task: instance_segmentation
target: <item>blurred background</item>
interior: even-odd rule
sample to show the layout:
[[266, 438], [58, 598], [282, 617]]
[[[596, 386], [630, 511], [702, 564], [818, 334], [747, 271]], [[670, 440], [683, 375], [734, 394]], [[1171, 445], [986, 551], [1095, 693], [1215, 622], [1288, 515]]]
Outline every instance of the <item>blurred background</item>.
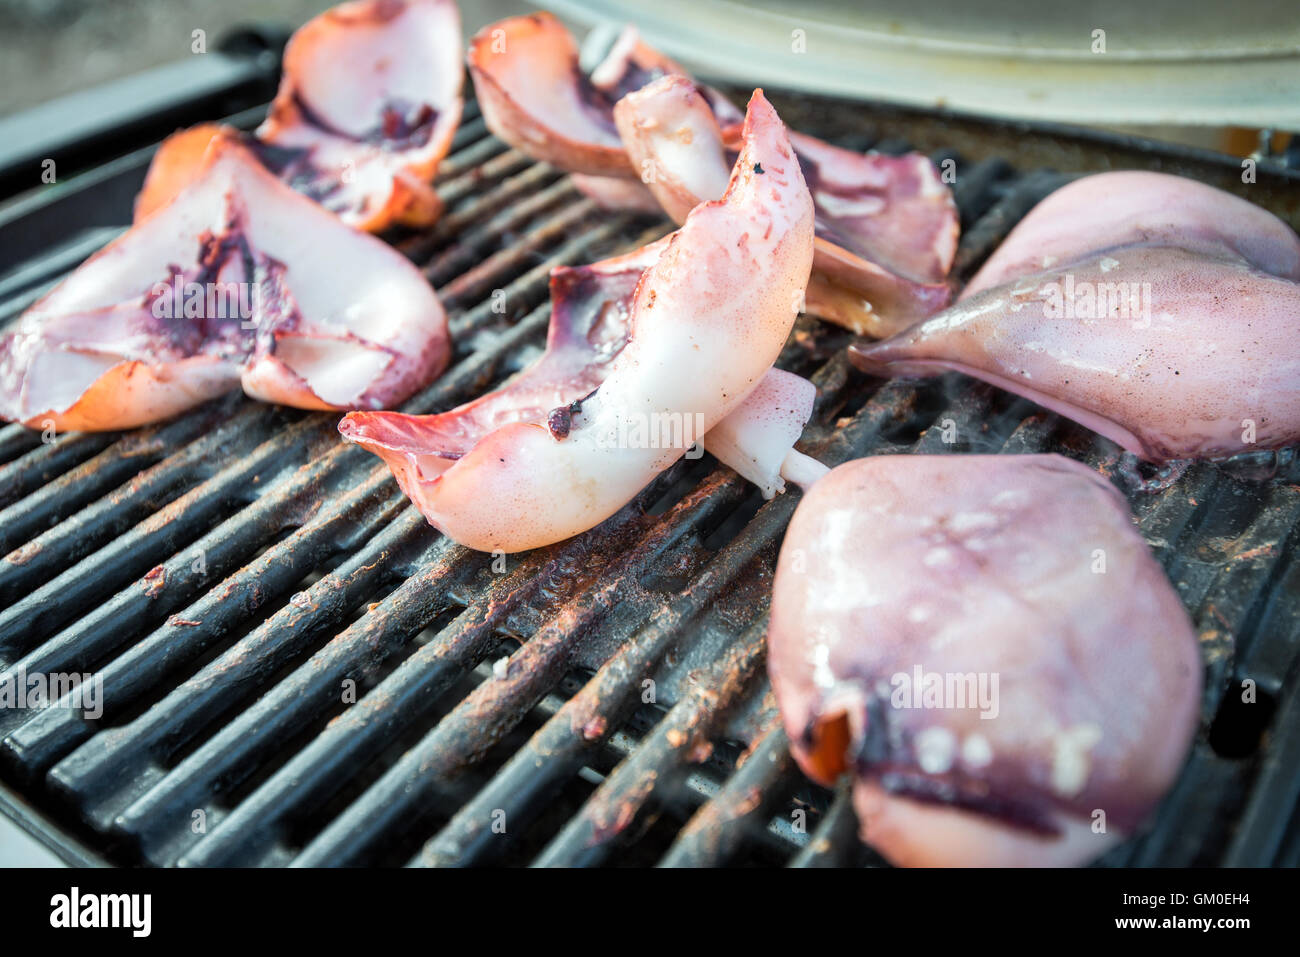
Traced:
[[[593, 24], [636, 21], [649, 41], [706, 77], [962, 112], [1084, 125], [1147, 135], [1245, 156], [1265, 141], [1280, 152], [1300, 125], [1300, 2], [1291, 0], [1144, 0], [1092, 0], [1086, 3], [1031, 5], [1018, 0], [807, 0], [657, 0], [652, 4], [627, 0], [552, 0], [537, 5], [507, 0], [463, 0], [461, 7], [466, 36], [494, 20], [541, 6], [552, 9], [581, 31]], [[317, 0], [0, 0], [0, 117], [153, 66], [190, 57], [193, 31], [202, 28], [211, 47], [235, 25], [259, 21], [296, 26], [331, 4]]]
[[[192, 31], [203, 28], [211, 48], [232, 26], [264, 20], [296, 27], [333, 4], [319, 0], [0, 0], [0, 116], [154, 66], [191, 56]], [[500, 0], [464, 0], [460, 5], [467, 35], [489, 22], [533, 8], [527, 4]]]

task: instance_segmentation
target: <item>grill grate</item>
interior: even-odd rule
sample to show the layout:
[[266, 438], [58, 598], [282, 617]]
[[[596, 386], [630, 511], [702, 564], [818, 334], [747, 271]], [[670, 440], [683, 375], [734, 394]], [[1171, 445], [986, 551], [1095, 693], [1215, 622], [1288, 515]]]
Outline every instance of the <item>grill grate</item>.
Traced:
[[[811, 785], [795, 770], [763, 670], [763, 638], [774, 557], [798, 493], [767, 502], [712, 458], [677, 464], [600, 529], [509, 561], [505, 572], [431, 531], [374, 457], [337, 441], [336, 416], [273, 408], [232, 395], [172, 422], [122, 435], [59, 435], [51, 442], [13, 425], [0, 435], [0, 667], [34, 673], [98, 671], [104, 678], [105, 716], [90, 722], [74, 709], [0, 710], [0, 775], [69, 836], [110, 862], [201, 865], [747, 863], [810, 866], [880, 862], [856, 842], [848, 797]], [[1300, 632], [1299, 488], [1293, 481], [1251, 482], [1211, 466], [1195, 466], [1169, 490], [1132, 498], [1140, 524], [1198, 624], [1209, 671], [1202, 728], [1186, 770], [1148, 833], [1111, 853], [1108, 864], [1300, 863], [1300, 722], [1293, 675]], [[556, 169], [533, 163], [490, 136], [472, 103], [436, 184], [448, 210], [434, 229], [395, 241], [437, 287], [449, 311], [457, 352], [450, 370], [404, 408], [431, 412], [480, 394], [539, 354], [548, 318], [547, 277], [552, 266], [593, 261], [661, 236], [665, 222], [598, 211]], [[801, 318], [778, 364], [815, 380], [819, 399], [803, 447], [830, 463], [879, 452], [1063, 451], [1106, 471], [1117, 467], [1112, 448], [1034, 404], [956, 376], [924, 383], [869, 381], [846, 364], [847, 334]], [[1004, 235], [1062, 177], [993, 159], [961, 165], [956, 190], [964, 231], [956, 269], [967, 279]], [[776, 98], [784, 117], [803, 129], [824, 103]], [[0, 301], [0, 322], [15, 317], [41, 289], [25, 288]], [[1235, 688], [1254, 680], [1261, 704], [1241, 706]], [[44, 288], [72, 263], [51, 253]], [[934, 424], [951, 419], [960, 441], [944, 445]]]

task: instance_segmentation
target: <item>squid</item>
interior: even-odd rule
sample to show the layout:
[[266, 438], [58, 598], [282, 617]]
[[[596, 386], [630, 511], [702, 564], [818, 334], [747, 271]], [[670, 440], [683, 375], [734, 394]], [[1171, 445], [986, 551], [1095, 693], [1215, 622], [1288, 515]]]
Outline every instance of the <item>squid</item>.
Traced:
[[1115, 172], [1081, 178], [1048, 196], [1008, 236], [953, 307], [878, 343], [853, 345], [851, 358], [860, 369], [881, 376], [922, 376], [957, 370], [1028, 398], [1095, 431], [1143, 461], [1167, 465], [1280, 448], [1300, 440], [1300, 239], [1285, 223], [1247, 201], [1188, 179], [1150, 172]]
[[341, 435], [380, 456], [429, 521], [457, 543], [486, 552], [519, 552], [572, 537], [609, 517], [700, 439], [771, 495], [783, 488], [785, 479], [812, 482], [825, 469], [792, 448], [811, 412], [815, 389], [804, 379], [771, 369], [791, 329], [812, 262], [813, 220], [812, 202], [782, 124], [759, 90], [750, 101], [739, 157], [723, 197], [696, 208], [677, 232], [634, 253], [586, 267], [559, 269], [552, 274], [553, 315], [545, 354], [504, 388], [450, 412], [426, 417], [355, 411], [340, 422]]
[[[634, 27], [627, 27], [601, 63], [587, 76], [581, 71], [577, 47], [568, 29], [549, 12], [509, 18], [484, 28], [469, 41], [468, 63], [485, 121], [494, 134], [527, 155], [573, 173], [626, 179], [630, 194], [637, 195], [636, 178], [613, 121], [613, 106], [623, 95], [662, 75], [686, 73], [680, 66], [642, 43]], [[707, 89], [702, 92], [722, 123], [739, 123], [743, 116], [720, 93]]]
[[[645, 46], [630, 26], [589, 79], [579, 70], [577, 46], [564, 26], [547, 13], [508, 19], [483, 30], [471, 40], [469, 62], [486, 121], [495, 134], [528, 155], [571, 172], [575, 186], [602, 207], [653, 212], [660, 207], [679, 224], [701, 200], [717, 198], [726, 187], [741, 128], [739, 117], [723, 95], [692, 80], [680, 66]], [[801, 134], [789, 134], [817, 208], [816, 266], [806, 291], [806, 310], [862, 334], [883, 337], [947, 306], [952, 296], [946, 280], [955, 254], [960, 223], [954, 201], [929, 158], [915, 153], [900, 157], [850, 152]]]
[[[917, 152], [901, 156], [853, 153], [796, 132], [790, 137], [813, 198], [817, 216], [814, 270], [807, 292], [807, 310], [861, 334], [879, 336], [899, 331], [948, 305], [951, 296], [946, 280], [955, 254], [960, 226], [955, 203], [930, 159]], [[716, 198], [725, 187], [736, 129], [722, 129], [708, 102], [688, 78], [670, 74], [624, 96], [614, 108], [614, 119], [628, 156], [665, 212], [678, 223], [702, 199]]]
[[1137, 829], [1175, 781], [1198, 725], [1202, 678], [1198, 637], [1176, 593], [1133, 525], [1126, 502], [1108, 482], [1082, 464], [1057, 456], [907, 456], [861, 458], [835, 468], [804, 493], [778, 556], [768, 640], [768, 668], [795, 759], [810, 777], [828, 786], [848, 772], [862, 839], [899, 866], [1073, 866], [1091, 860]]
[[240, 386], [253, 398], [309, 409], [382, 408], [399, 402], [442, 372], [451, 354], [446, 314], [425, 278], [407, 259], [380, 240], [344, 225], [336, 216], [278, 181], [237, 139], [219, 136], [211, 143], [194, 180], [171, 201], [89, 259], [23, 315], [12, 332], [0, 338], [0, 417], [35, 427], [63, 430], [116, 430], [157, 422]]
[[176, 133], [161, 144], [136, 203], [137, 222], [165, 205], [193, 178], [214, 136], [237, 135], [273, 174], [357, 228], [375, 233], [394, 225], [423, 226], [434, 222], [442, 207], [430, 184], [458, 126], [463, 107], [460, 15], [454, 0], [356, 0], [328, 10], [299, 28], [285, 49], [283, 78], [266, 120], [250, 137], [210, 123]]

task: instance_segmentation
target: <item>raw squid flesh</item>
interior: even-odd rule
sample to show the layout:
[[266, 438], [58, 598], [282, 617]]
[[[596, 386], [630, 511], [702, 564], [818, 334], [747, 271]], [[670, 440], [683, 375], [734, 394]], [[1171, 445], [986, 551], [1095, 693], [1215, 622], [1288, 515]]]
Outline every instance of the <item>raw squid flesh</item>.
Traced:
[[851, 772], [862, 837], [893, 863], [906, 866], [1075, 865], [1093, 858], [1139, 827], [1176, 778], [1197, 726], [1202, 672], [1196, 634], [1178, 597], [1136, 530], [1123, 497], [1094, 471], [1060, 456], [916, 456], [876, 456], [844, 464], [813, 485], [799, 505], [782, 546], [774, 588], [769, 639], [769, 670], [794, 755], [807, 774], [828, 786], [844, 771]]
[[251, 137], [209, 123], [179, 132], [162, 143], [135, 206], [137, 222], [165, 204], [192, 179], [214, 135], [240, 136], [268, 169], [298, 191], [321, 203], [350, 225], [376, 233], [394, 224], [427, 225], [438, 217], [442, 208], [430, 184], [459, 124], [462, 107], [461, 29], [455, 0], [355, 0], [326, 11], [297, 30], [285, 49], [283, 78], [267, 119]]
[[[718, 447], [745, 449], [735, 462], [770, 491], [778, 491], [783, 439], [769, 438], [777, 431], [793, 442], [811, 410], [811, 385], [771, 369], [795, 319], [797, 299], [812, 263], [812, 205], [781, 122], [759, 91], [750, 103], [741, 154], [723, 199], [699, 206], [675, 234], [632, 254], [589, 267], [557, 270], [552, 279], [555, 306], [546, 355], [505, 388], [447, 414], [424, 417], [360, 413], [347, 416], [339, 427], [343, 435], [381, 455], [428, 519], [456, 542], [485, 551], [520, 551], [568, 538], [605, 520], [686, 451], [694, 440], [663, 443], [629, 440], [630, 429], [669, 421], [690, 427], [696, 439], [723, 424], [762, 382], [789, 414], [748, 412], [726, 424]], [[818, 468], [793, 452], [792, 472], [816, 475]]]
[[[807, 291], [807, 311], [862, 333], [877, 336], [899, 331], [948, 305], [951, 293], [945, 281], [956, 251], [959, 223], [954, 200], [930, 160], [918, 152], [900, 156], [854, 153], [796, 133], [789, 134], [813, 197], [817, 220], [814, 273]], [[614, 118], [631, 163], [669, 216], [679, 223], [699, 201], [718, 197], [725, 187], [733, 153], [727, 148], [735, 129], [722, 130], [711, 107], [687, 77], [669, 75], [623, 97], [614, 108]]]
[[862, 370], [881, 375], [930, 375], [954, 369], [1027, 397], [1090, 428], [1143, 459], [1155, 462], [1227, 457], [1246, 451], [1274, 449], [1300, 440], [1300, 238], [1273, 215], [1245, 201], [1193, 181], [1157, 173], [1125, 172], [1083, 177], [1046, 198], [1016, 227], [953, 307], [883, 342], [853, 346], [852, 359]]
[[[636, 180], [612, 119], [613, 105], [625, 94], [664, 74], [684, 74], [682, 67], [641, 43], [634, 28], [628, 26], [602, 62], [588, 77], [581, 72], [577, 46], [565, 26], [549, 13], [537, 13], [502, 20], [483, 29], [470, 40], [468, 63], [486, 123], [495, 135], [531, 157], [575, 173]], [[704, 90], [722, 123], [740, 122], [741, 113], [716, 91]]]
[[380, 408], [401, 401], [440, 373], [450, 356], [446, 316], [431, 287], [407, 259], [377, 239], [349, 228], [316, 204], [283, 185], [234, 139], [217, 137], [193, 182], [169, 203], [95, 255], [23, 315], [14, 330], [0, 339], [0, 417], [34, 426], [70, 430], [124, 429], [163, 419], [239, 386], [256, 399], [311, 409]]
[[[669, 245], [666, 238], [628, 254], [587, 266], [555, 268], [550, 279], [552, 310], [546, 351], [539, 360], [495, 391], [448, 412], [430, 415], [411, 415], [393, 412], [359, 412], [350, 414], [339, 426], [344, 437], [371, 450], [387, 463], [410, 498], [418, 502], [424, 493], [424, 484], [442, 474], [493, 430], [514, 422], [544, 421], [556, 433], [570, 428], [573, 415], [607, 378], [613, 360], [628, 343], [630, 311], [639, 279]], [[816, 387], [801, 376], [771, 368], [739, 407], [702, 437], [708, 451], [759, 487], [768, 499], [785, 490], [787, 478], [806, 486], [825, 473], [825, 467], [794, 449], [814, 406]]]

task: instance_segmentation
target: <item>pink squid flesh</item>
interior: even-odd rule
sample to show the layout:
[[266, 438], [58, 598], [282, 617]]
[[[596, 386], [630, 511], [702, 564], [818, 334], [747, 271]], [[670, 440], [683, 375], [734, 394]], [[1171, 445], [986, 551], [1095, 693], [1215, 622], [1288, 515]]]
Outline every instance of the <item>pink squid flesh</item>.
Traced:
[[[552, 311], [545, 354], [499, 389], [455, 409], [433, 415], [411, 415], [394, 412], [354, 412], [340, 423], [341, 435], [382, 457], [408, 496], [419, 502], [423, 486], [440, 476], [493, 431], [510, 423], [543, 422], [556, 434], [566, 434], [585, 399], [597, 391], [609, 373], [611, 362], [629, 342], [632, 301], [641, 277], [669, 244], [666, 238], [627, 254], [587, 266], [556, 268], [550, 276]], [[813, 409], [817, 389], [806, 378], [773, 368], [766, 373], [743, 403], [703, 436], [704, 448], [760, 488], [768, 499], [785, 489], [786, 478], [810, 485], [825, 469], [793, 449]]]
[[[571, 172], [596, 176], [635, 179], [612, 119], [613, 106], [622, 96], [663, 75], [685, 75], [683, 68], [641, 42], [634, 28], [628, 27], [590, 76], [581, 71], [577, 46], [567, 28], [549, 12], [507, 18], [482, 29], [470, 41], [468, 63], [485, 120], [494, 134], [531, 157]], [[738, 123], [743, 115], [720, 94], [705, 87], [702, 92], [722, 123]]]
[[23, 315], [14, 331], [0, 339], [0, 417], [35, 425], [49, 423], [59, 429], [120, 429], [160, 420], [240, 385], [254, 398], [311, 409], [376, 408], [400, 402], [444, 369], [450, 353], [446, 316], [431, 287], [408, 260], [379, 240], [349, 228], [324, 209], [280, 183], [234, 139], [215, 139], [197, 178], [172, 201], [95, 255]]
[[430, 184], [458, 126], [462, 110], [462, 46], [459, 12], [454, 0], [355, 0], [327, 10], [296, 31], [285, 50], [283, 79], [267, 118], [252, 136], [207, 124], [177, 133], [162, 144], [135, 207], [137, 221], [166, 203], [193, 178], [209, 141], [216, 135], [239, 137], [267, 168], [296, 190], [317, 201], [354, 227], [377, 233], [395, 223], [426, 226], [440, 214], [441, 205]]
[[[901, 156], [855, 153], [798, 133], [789, 135], [813, 198], [816, 215], [815, 267], [807, 292], [807, 311], [864, 334], [885, 336], [945, 307], [952, 296], [946, 281], [956, 250], [959, 225], [955, 202], [930, 159], [916, 152]], [[614, 109], [614, 118], [633, 166], [669, 216], [680, 223], [698, 202], [720, 196], [735, 156], [736, 127], [722, 128], [705, 98], [689, 79], [671, 74], [625, 96]]]
[[[807, 281], [813, 242], [812, 206], [781, 122], [758, 90], [750, 104], [745, 147], [723, 199], [699, 205], [679, 231], [629, 256], [552, 274], [553, 314], [546, 355], [501, 390], [451, 412], [427, 417], [353, 413], [340, 424], [342, 434], [384, 458], [428, 520], [461, 544], [486, 551], [520, 551], [568, 538], [606, 519], [696, 442], [720, 429], [719, 454], [741, 449], [736, 467], [774, 493], [788, 460], [791, 475], [806, 482], [821, 469], [790, 448], [811, 411], [814, 389], [796, 377], [770, 369], [793, 325], [799, 291]], [[623, 432], [647, 419], [690, 427], [691, 440], [649, 441]], [[766, 398], [781, 405], [765, 414], [737, 414], [760, 385]]]
[[794, 755], [809, 776], [829, 785], [844, 771], [851, 772], [862, 837], [895, 864], [910, 866], [1075, 865], [1095, 857], [1138, 827], [1175, 780], [1197, 726], [1202, 672], [1196, 632], [1175, 592], [1133, 525], [1127, 504], [1110, 484], [1082, 464], [1057, 456], [915, 456], [877, 456], [844, 464], [811, 487], [799, 505], [783, 543], [774, 588], [767, 663]]
[[1027, 397], [1098, 432], [1143, 459], [1154, 462], [1223, 457], [1300, 442], [1300, 238], [1277, 218], [1245, 201], [1196, 182], [1162, 174], [1127, 172], [1084, 177], [1048, 197], [1008, 236], [954, 307], [880, 343], [854, 345], [851, 358], [862, 370], [881, 375], [930, 375], [954, 369]]

